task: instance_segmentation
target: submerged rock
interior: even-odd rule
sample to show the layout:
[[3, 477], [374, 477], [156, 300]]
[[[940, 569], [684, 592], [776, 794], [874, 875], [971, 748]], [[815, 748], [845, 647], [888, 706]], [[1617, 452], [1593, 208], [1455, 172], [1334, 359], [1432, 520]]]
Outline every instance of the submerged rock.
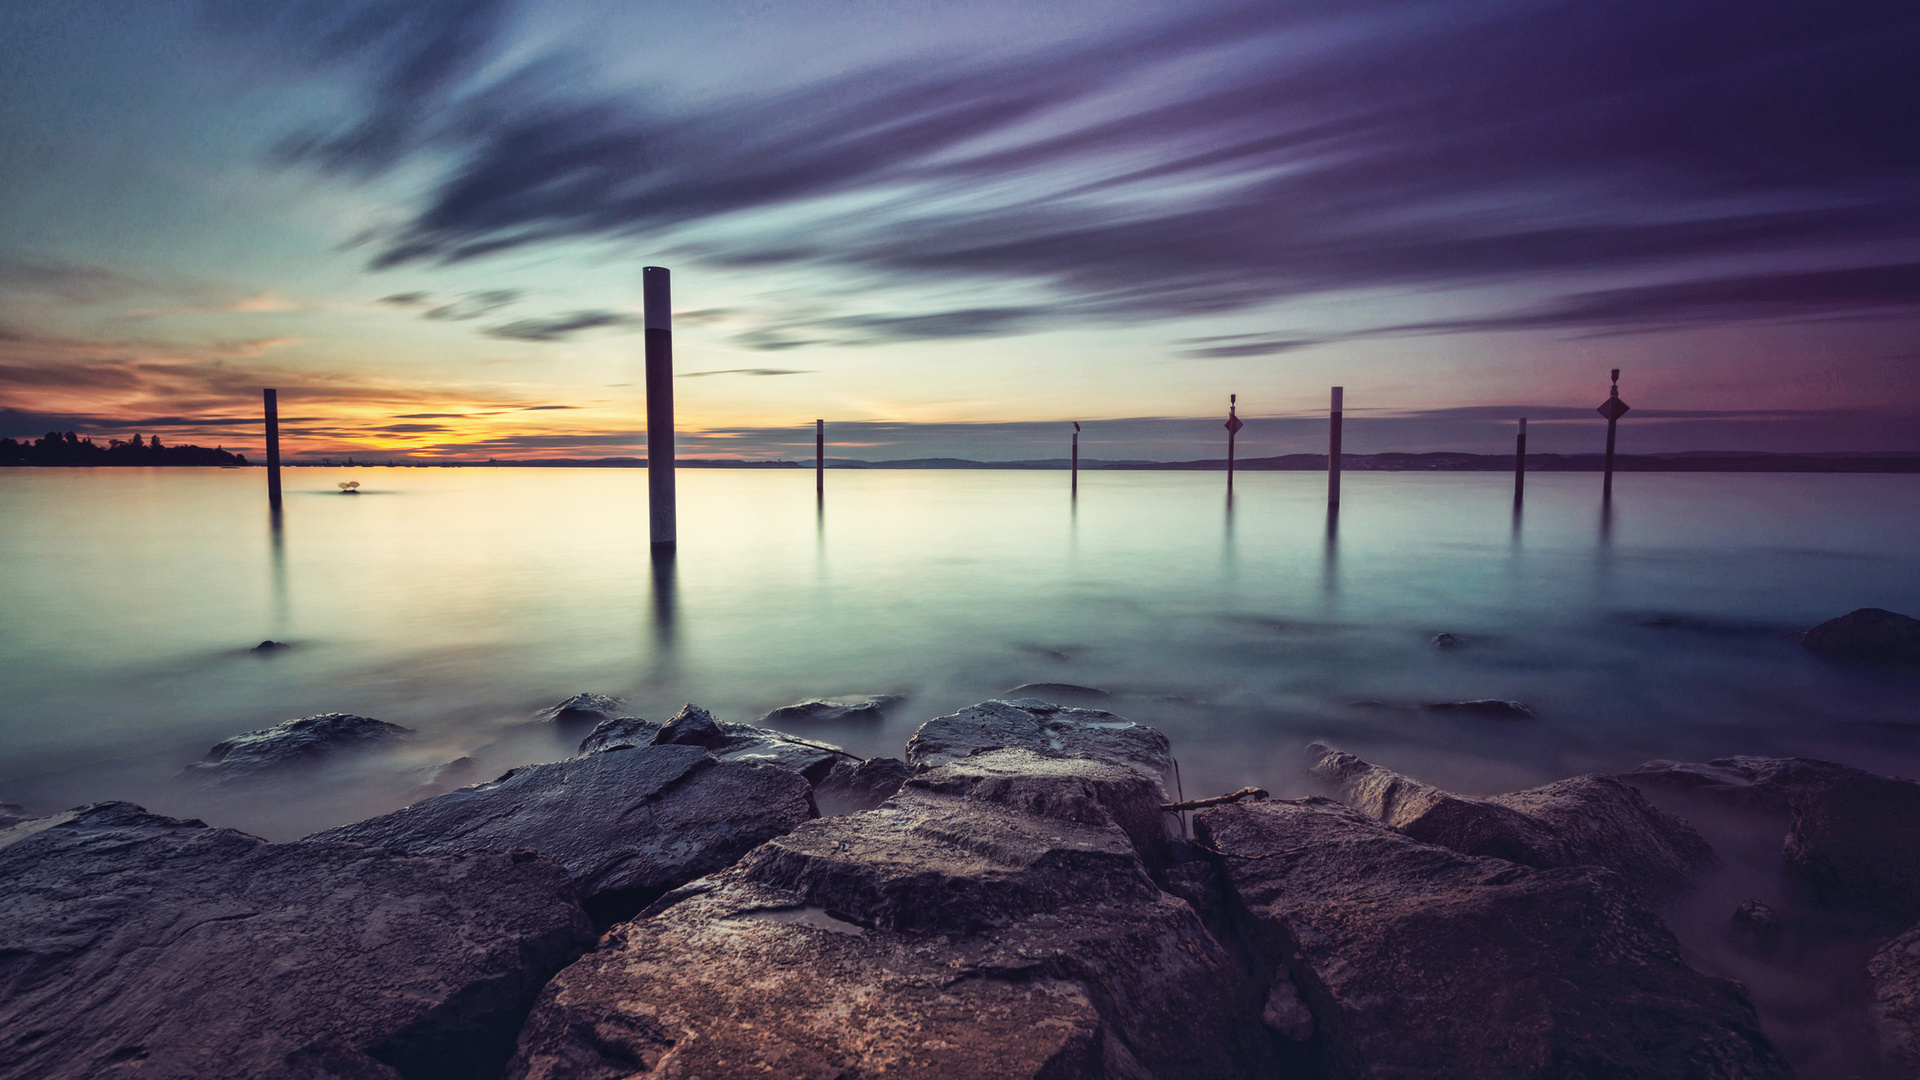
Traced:
[[269, 728], [234, 736], [213, 746], [202, 761], [188, 765], [186, 775], [194, 778], [220, 781], [251, 778], [292, 768], [313, 765], [341, 755], [368, 750], [384, 743], [411, 737], [411, 729], [365, 717], [340, 713], [329, 713], [287, 721]]
[[251, 653], [262, 654], [277, 652], [291, 647], [289, 644], [269, 639], [261, 642], [249, 650]]
[[1107, 690], [1075, 684], [1048, 682], [1022, 684], [1010, 690], [1004, 695], [1004, 699], [1034, 698], [1061, 704], [1102, 704], [1114, 700], [1115, 695]]
[[857, 763], [845, 761], [835, 762], [828, 776], [814, 787], [814, 798], [821, 816], [848, 814], [876, 808], [896, 794], [911, 773], [903, 761], [893, 758], [876, 758]]
[[620, 698], [594, 693], [580, 693], [534, 713], [534, 720], [576, 730], [594, 726], [605, 721], [627, 717], [626, 702]]
[[527, 848], [550, 856], [569, 873], [589, 913], [602, 925], [632, 915], [668, 889], [725, 867], [767, 839], [784, 833], [814, 815], [807, 782], [790, 770], [742, 762], [721, 762], [698, 746], [655, 746], [615, 751], [513, 770], [497, 781], [449, 792], [385, 815], [315, 834], [311, 840], [350, 841], [419, 854]]
[[1797, 758], [1772, 758], [1742, 755], [1713, 759], [1704, 763], [1684, 763], [1663, 759], [1650, 760], [1629, 773], [1619, 774], [1618, 778], [1637, 787], [1648, 787], [1702, 797], [1733, 808], [1787, 814], [1794, 796], [1824, 790], [1837, 782], [1853, 777], [1874, 775], [1844, 765], [1815, 759]]
[[1820, 624], [1804, 633], [1803, 642], [1810, 651], [1835, 659], [1873, 661], [1920, 662], [1920, 620], [1878, 608], [1863, 608]]
[[1220, 852], [1258, 962], [1282, 968], [1312, 1016], [1325, 1072], [1332, 1077], [1511, 1078], [1620, 1077], [1737, 1080], [1789, 1077], [1789, 1068], [1760, 1030], [1753, 1008], [1737, 984], [1700, 975], [1683, 962], [1676, 939], [1613, 872], [1589, 866], [1542, 870], [1421, 843], [1337, 802], [1315, 798], [1237, 804], [1204, 810], [1195, 818], [1200, 839]]
[[1889, 941], [1870, 959], [1868, 967], [1874, 993], [1873, 1010], [1882, 1041], [1881, 1049], [1889, 1061], [1903, 1070], [1905, 1075], [1920, 1076], [1920, 925]]
[[1454, 713], [1493, 719], [1535, 719], [1535, 714], [1530, 707], [1519, 701], [1502, 699], [1474, 699], [1464, 701], [1422, 704], [1421, 708], [1427, 711]]
[[1452, 650], [1464, 647], [1466, 642], [1454, 634], [1443, 632], [1432, 636], [1430, 643], [1433, 647], [1443, 650]]
[[705, 748], [723, 760], [775, 764], [801, 773], [812, 784], [824, 780], [838, 761], [859, 762], [858, 757], [833, 744], [805, 739], [753, 725], [718, 721], [705, 709], [690, 703], [655, 733], [653, 745], [687, 745]]
[[1760, 901], [1749, 899], [1738, 905], [1729, 920], [1729, 926], [1736, 940], [1751, 951], [1762, 953], [1772, 952], [1780, 943], [1784, 935], [1784, 925], [1775, 910]]
[[859, 722], [876, 722], [884, 720], [884, 711], [905, 699], [888, 694], [855, 699], [810, 700], [772, 710], [760, 718], [759, 725], [777, 725], [795, 723]]
[[607, 751], [651, 745], [662, 725], [656, 722], [640, 718], [623, 717], [599, 721], [578, 746], [578, 754], [585, 755]]
[[274, 844], [239, 832], [153, 815], [127, 803], [102, 803], [17, 825], [0, 838], [0, 953], [5, 959], [6, 991], [0, 994], [0, 1073], [14, 1079], [133, 1076], [170, 1080], [325, 1077], [377, 1080], [498, 1076], [513, 1046], [513, 1035], [543, 983], [592, 944], [591, 928], [561, 867], [528, 851], [421, 858], [339, 842]]
[[527, 1080], [644, 1075], [681, 1080], [730, 1080], [737, 1077], [1078, 1078], [1216, 1080], [1273, 1075], [1259, 1001], [1188, 905], [1156, 890], [1122, 822], [1156, 782], [1127, 767], [1012, 751], [990, 753], [921, 774], [880, 810], [813, 821], [758, 848], [733, 868], [691, 887], [665, 911], [615, 928], [597, 950], [553, 980], [530, 1017], [509, 1075]]
[[1330, 784], [1341, 802], [1416, 839], [1470, 855], [1489, 856], [1539, 868], [1590, 865], [1613, 869], [1650, 897], [1662, 897], [1688, 888], [1719, 862], [1710, 845], [1687, 823], [1649, 804], [1637, 791], [1613, 777], [1586, 775], [1515, 793], [1478, 798], [1461, 797], [1315, 743], [1313, 773]]
[[8, 828], [18, 823], [32, 819], [35, 815], [19, 804], [0, 802], [0, 829]]
[[1034, 698], [991, 700], [924, 723], [907, 744], [907, 762], [916, 769], [943, 766], [980, 751], [1006, 747], [1024, 748], [1046, 756], [1085, 759], [1125, 765], [1157, 780], [1171, 774], [1172, 760], [1169, 742], [1159, 731], [1101, 710], [1067, 708]]

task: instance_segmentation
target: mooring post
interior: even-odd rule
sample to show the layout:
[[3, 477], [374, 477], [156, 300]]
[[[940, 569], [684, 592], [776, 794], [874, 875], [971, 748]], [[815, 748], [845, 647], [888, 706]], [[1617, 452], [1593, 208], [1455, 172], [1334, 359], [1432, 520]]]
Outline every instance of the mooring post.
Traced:
[[276, 389], [263, 389], [266, 442], [268, 492], [270, 507], [278, 511], [282, 505], [281, 469]]
[[1620, 369], [1611, 369], [1612, 384], [1610, 397], [1595, 410], [1608, 419], [1608, 425], [1604, 464], [1603, 501], [1610, 502], [1614, 465], [1617, 420], [1631, 408], [1619, 398], [1618, 383]]
[[1526, 417], [1521, 417], [1519, 421], [1516, 444], [1514, 491], [1514, 504], [1517, 508], [1522, 504], [1524, 491], [1524, 477], [1526, 458]]
[[1337, 506], [1340, 502], [1340, 490], [1343, 416], [1343, 387], [1331, 387], [1328, 469], [1328, 500], [1330, 505]]
[[677, 541], [671, 314], [669, 269], [649, 265], [643, 268], [643, 291], [647, 425], [647, 442], [651, 543], [656, 547], [672, 547]]
[[824, 419], [816, 419], [816, 498], [823, 500], [824, 496]]
[[1078, 445], [1080, 433], [1080, 422], [1073, 422], [1074, 430], [1071, 446], [1071, 494], [1077, 497]]
[[1235, 440], [1237, 433], [1245, 424], [1236, 415], [1237, 394], [1230, 394], [1230, 407], [1229, 418], [1224, 426], [1228, 432], [1227, 473], [1227, 495], [1231, 498], [1233, 487], [1235, 456]]

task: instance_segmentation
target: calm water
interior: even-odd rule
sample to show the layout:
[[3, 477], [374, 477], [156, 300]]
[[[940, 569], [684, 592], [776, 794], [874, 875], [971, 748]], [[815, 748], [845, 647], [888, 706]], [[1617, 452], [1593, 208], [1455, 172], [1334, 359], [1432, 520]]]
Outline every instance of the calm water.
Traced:
[[[467, 753], [486, 771], [565, 753], [552, 735], [523, 726], [530, 711], [582, 689], [626, 695], [640, 715], [662, 718], [689, 700], [739, 720], [806, 697], [881, 692], [909, 695], [884, 726], [811, 730], [865, 754], [896, 754], [919, 721], [1030, 681], [1076, 682], [1126, 694], [1115, 710], [1161, 725], [1173, 738], [1189, 794], [1254, 784], [1297, 791], [1299, 746], [1316, 737], [1467, 791], [1507, 790], [1590, 769], [1617, 770], [1653, 757], [1802, 752], [1908, 775], [1920, 773], [1920, 681], [1811, 659], [1785, 634], [1863, 605], [1920, 613], [1920, 476], [1623, 475], [1609, 523], [1599, 513], [1596, 475], [1533, 475], [1524, 517], [1511, 514], [1508, 478], [1483, 474], [1349, 474], [1337, 529], [1330, 529], [1317, 474], [1242, 474], [1230, 514], [1218, 474], [1086, 473], [1076, 505], [1061, 473], [837, 471], [821, 513], [807, 472], [688, 471], [681, 473], [681, 548], [671, 566], [649, 560], [641, 470], [290, 469], [284, 522], [272, 527], [258, 470], [5, 470], [0, 488], [0, 797], [45, 810], [115, 796], [284, 838], [405, 801], [422, 769]], [[323, 710], [355, 712], [418, 728], [423, 737], [390, 762], [307, 790], [213, 796], [173, 779], [182, 765], [225, 736]], [[1522, 699], [1540, 719], [1517, 723], [1350, 704], [1364, 699], [1399, 705], [1482, 697]], [[271, 657], [246, 651], [266, 637], [294, 645]], [[1468, 643], [1445, 653], [1427, 643], [1443, 630]], [[357, 497], [334, 493], [349, 478], [366, 485]]]

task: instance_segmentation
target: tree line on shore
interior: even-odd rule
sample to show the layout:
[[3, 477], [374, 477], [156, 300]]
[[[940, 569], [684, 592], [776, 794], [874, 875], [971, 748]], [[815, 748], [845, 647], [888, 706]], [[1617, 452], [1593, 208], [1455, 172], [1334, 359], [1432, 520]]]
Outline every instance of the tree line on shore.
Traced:
[[0, 439], [0, 466], [169, 466], [248, 465], [245, 455], [194, 445], [165, 446], [157, 435], [148, 440], [138, 433], [130, 440], [111, 439], [106, 447], [70, 432], [50, 432], [36, 440]]

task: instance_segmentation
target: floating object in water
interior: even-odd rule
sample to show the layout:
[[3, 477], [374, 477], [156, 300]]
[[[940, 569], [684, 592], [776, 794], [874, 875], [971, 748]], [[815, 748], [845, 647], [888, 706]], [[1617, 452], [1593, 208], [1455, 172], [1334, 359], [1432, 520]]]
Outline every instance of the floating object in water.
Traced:
[[337, 486], [341, 489], [341, 493], [350, 495], [359, 494], [358, 489], [361, 484], [357, 481], [338, 482]]

